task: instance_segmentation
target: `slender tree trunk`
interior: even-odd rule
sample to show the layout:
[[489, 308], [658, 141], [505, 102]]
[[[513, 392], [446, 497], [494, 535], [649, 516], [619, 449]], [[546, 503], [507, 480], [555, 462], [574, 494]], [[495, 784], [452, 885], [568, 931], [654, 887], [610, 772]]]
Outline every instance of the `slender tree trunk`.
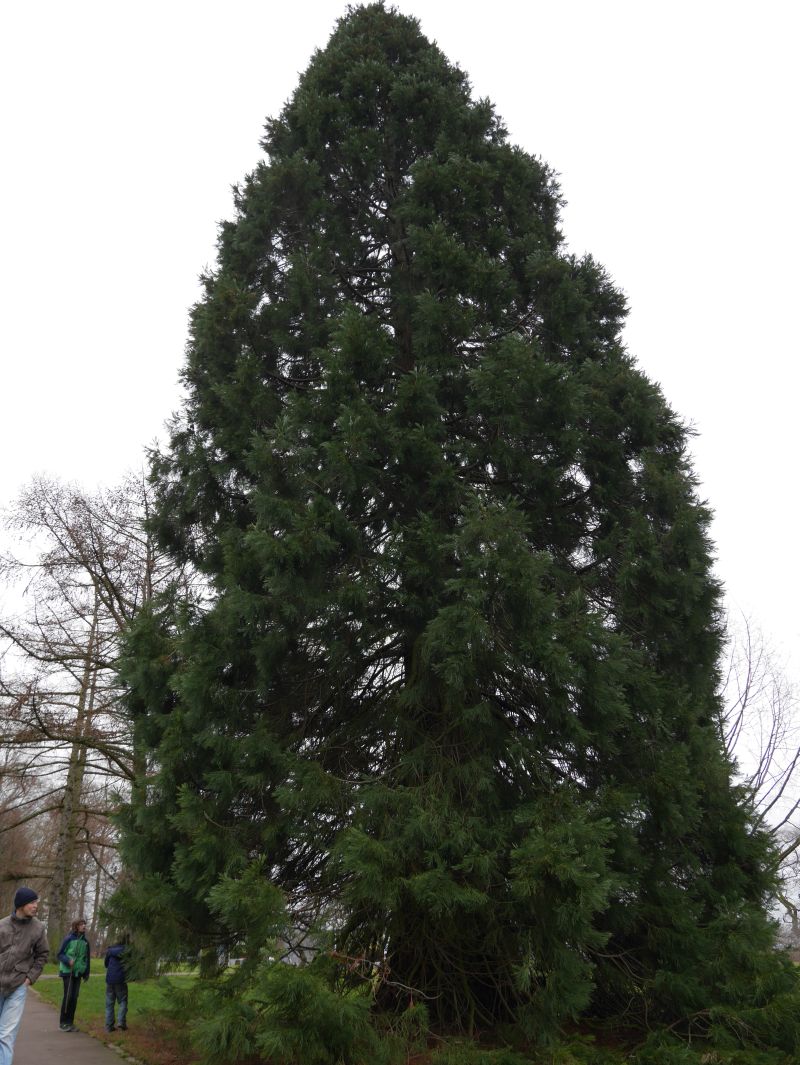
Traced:
[[88, 880], [88, 875], [84, 875], [80, 883], [80, 891], [78, 901], [76, 917], [85, 917], [86, 907], [86, 892]]
[[[100, 863], [96, 863], [94, 879], [94, 895], [93, 908], [90, 927], [90, 938], [92, 942], [96, 942], [99, 923], [99, 913], [102, 900], [101, 896], [103, 873], [103, 869]], [[105, 864], [105, 848], [101, 848], [99, 855], [101, 861]]]
[[97, 597], [87, 643], [84, 671], [79, 691], [75, 727], [75, 741], [72, 745], [62, 807], [60, 815], [54, 866], [49, 895], [48, 936], [53, 957], [65, 933], [70, 890], [72, 886], [81, 793], [86, 769], [86, 747], [81, 741], [93, 707], [96, 677], [95, 649], [97, 640], [98, 606]]
[[[143, 746], [141, 740], [137, 735], [135, 725], [131, 722], [130, 732], [132, 752], [132, 765], [133, 771], [132, 786], [132, 800], [134, 804], [146, 802], [147, 780], [147, 748]], [[153, 576], [156, 566], [156, 554], [152, 538], [148, 535], [147, 539], [146, 556], [141, 588], [141, 603], [143, 607], [152, 602], [154, 593], [153, 584]], [[150, 518], [150, 507], [145, 502], [145, 517]]]

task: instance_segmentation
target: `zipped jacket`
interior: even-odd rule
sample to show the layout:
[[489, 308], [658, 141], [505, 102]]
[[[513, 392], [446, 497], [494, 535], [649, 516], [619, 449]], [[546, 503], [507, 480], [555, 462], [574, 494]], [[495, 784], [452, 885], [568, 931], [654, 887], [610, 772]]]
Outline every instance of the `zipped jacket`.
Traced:
[[[58, 952], [59, 968], [59, 975], [69, 975], [71, 972], [73, 976], [88, 979], [90, 971], [90, 946], [84, 934], [70, 932], [64, 939]], [[74, 958], [74, 965], [70, 966], [69, 960]]]
[[19, 918], [13, 913], [9, 916], [0, 920], [0, 996], [4, 997], [23, 984], [26, 978], [33, 984], [41, 973], [48, 956], [49, 951], [45, 927], [37, 918]]

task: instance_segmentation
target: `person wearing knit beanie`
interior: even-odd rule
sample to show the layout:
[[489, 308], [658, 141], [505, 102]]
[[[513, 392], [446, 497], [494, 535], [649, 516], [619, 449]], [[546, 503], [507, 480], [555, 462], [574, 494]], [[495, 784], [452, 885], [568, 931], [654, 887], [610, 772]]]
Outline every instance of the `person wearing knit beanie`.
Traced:
[[11, 1065], [13, 1058], [13, 1048], [22, 1017], [28, 987], [32, 985], [41, 973], [48, 956], [48, 945], [45, 927], [35, 916], [38, 908], [38, 894], [29, 887], [21, 887], [15, 892], [13, 913], [0, 920], [0, 1062], [4, 1065]]
[[38, 901], [39, 896], [32, 888], [22, 886], [16, 892], [14, 898], [14, 910], [16, 911], [21, 909], [32, 902]]

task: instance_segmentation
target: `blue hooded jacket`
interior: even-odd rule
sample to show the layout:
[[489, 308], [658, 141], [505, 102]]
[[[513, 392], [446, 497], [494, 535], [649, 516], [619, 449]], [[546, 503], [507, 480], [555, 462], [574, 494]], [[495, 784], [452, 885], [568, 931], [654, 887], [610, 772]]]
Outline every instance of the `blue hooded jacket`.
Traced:
[[107, 970], [106, 979], [106, 984], [114, 984], [125, 983], [127, 980], [124, 955], [127, 948], [124, 944], [118, 944], [108, 948], [104, 957], [104, 964]]

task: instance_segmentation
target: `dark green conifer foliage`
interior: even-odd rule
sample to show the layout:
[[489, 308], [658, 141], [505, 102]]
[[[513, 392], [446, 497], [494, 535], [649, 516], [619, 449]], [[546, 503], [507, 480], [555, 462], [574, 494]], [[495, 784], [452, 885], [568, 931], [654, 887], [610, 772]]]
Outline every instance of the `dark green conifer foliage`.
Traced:
[[[336, 948], [341, 983], [373, 972], [378, 1005], [393, 1010], [421, 1000], [435, 1025], [471, 1030], [514, 1019], [545, 1037], [571, 1016], [625, 1017], [625, 1024], [683, 1023], [737, 1037], [737, 1011], [759, 1009], [793, 989], [793, 977], [768, 956], [768, 847], [733, 788], [720, 744], [716, 668], [720, 644], [718, 588], [710, 572], [707, 512], [696, 497], [683, 428], [620, 344], [625, 301], [594, 260], [571, 257], [561, 246], [558, 187], [546, 165], [512, 145], [488, 102], [471, 100], [467, 78], [404, 16], [372, 4], [350, 12], [309, 67], [281, 116], [266, 126], [265, 159], [236, 193], [236, 219], [221, 226], [218, 264], [193, 315], [185, 378], [189, 399], [153, 472], [159, 495], [155, 524], [162, 543], [205, 573], [212, 595], [204, 612], [142, 617], [126, 668], [140, 742], [152, 751], [153, 776], [125, 813], [125, 854], [140, 878], [125, 891], [129, 911], [156, 895], [178, 941], [192, 930], [196, 943], [236, 942], [263, 984], [260, 953], [276, 930], [274, 885], [284, 893], [293, 928], [314, 912]], [[740, 977], [743, 963], [759, 970], [759, 1003]], [[262, 921], [232, 885], [263, 901]], [[230, 916], [221, 884], [238, 900]]]

